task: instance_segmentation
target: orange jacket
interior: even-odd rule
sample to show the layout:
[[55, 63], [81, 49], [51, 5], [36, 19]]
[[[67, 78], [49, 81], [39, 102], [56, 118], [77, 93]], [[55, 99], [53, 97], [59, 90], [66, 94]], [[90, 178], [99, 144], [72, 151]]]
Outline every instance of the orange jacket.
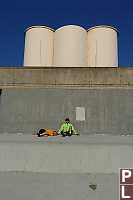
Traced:
[[47, 129], [45, 133], [47, 132], [49, 136], [56, 136], [58, 134], [54, 134], [56, 133], [52, 130], [50, 129]]

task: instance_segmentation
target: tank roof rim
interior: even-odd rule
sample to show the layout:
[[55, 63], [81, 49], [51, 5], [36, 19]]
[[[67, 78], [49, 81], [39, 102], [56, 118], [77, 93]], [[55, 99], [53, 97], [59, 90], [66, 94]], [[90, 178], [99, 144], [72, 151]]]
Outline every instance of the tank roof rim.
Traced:
[[97, 28], [105, 28], [103, 27], [108, 28], [115, 30], [119, 35], [119, 32], [115, 27], [106, 25], [98, 25], [100, 26], [95, 26], [88, 29], [87, 32], [89, 32], [89, 31], [94, 29]]
[[43, 28], [48, 29], [54, 32], [55, 32], [55, 30], [49, 27], [45, 26], [31, 26], [29, 27], [24, 30], [24, 34], [27, 34], [25, 33], [31, 29], [36, 28]]
[[70, 26], [74, 26], [79, 27], [84, 30], [86, 31], [86, 29], [79, 25], [69, 24], [70, 25], [65, 25], [58, 28], [58, 30], [57, 28], [55, 32], [59, 30], [64, 27]]

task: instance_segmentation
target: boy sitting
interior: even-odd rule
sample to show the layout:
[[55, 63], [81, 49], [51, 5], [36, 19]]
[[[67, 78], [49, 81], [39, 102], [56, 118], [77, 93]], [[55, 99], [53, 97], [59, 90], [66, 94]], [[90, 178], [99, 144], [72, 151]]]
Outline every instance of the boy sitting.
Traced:
[[78, 134], [77, 133], [77, 132], [74, 127], [70, 122], [69, 118], [66, 118], [65, 121], [64, 125], [63, 123], [62, 125], [58, 132], [58, 134], [64, 136], [62, 137], [74, 135], [80, 135]]

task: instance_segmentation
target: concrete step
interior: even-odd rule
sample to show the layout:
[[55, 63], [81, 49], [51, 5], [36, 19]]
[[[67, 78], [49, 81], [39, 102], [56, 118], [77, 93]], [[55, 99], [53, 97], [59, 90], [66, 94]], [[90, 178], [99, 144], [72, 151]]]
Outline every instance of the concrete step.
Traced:
[[37, 136], [25, 135], [0, 135], [0, 171], [15, 171], [32, 172], [55, 173], [63, 174], [70, 173], [76, 173], [80, 174], [89, 173], [95, 174], [100, 173], [108, 174], [113, 173], [118, 173], [120, 168], [132, 168], [133, 166], [132, 151], [133, 153], [133, 136], [106, 136], [102, 135], [84, 136], [76, 136], [68, 137], [64, 138], [60, 136], [54, 137], [44, 137], [38, 138]]

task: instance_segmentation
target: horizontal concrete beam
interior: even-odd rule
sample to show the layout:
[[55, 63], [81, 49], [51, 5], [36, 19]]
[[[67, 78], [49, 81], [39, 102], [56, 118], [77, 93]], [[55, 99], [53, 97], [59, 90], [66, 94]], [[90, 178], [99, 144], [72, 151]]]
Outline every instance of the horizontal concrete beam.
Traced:
[[40, 67], [42, 68], [36, 67], [0, 67], [0, 88], [51, 88], [51, 89], [55, 88], [74, 89], [97, 89], [95, 88], [101, 89], [112, 88], [133, 89], [133, 67], [111, 68], [78, 68], [50, 67]]

